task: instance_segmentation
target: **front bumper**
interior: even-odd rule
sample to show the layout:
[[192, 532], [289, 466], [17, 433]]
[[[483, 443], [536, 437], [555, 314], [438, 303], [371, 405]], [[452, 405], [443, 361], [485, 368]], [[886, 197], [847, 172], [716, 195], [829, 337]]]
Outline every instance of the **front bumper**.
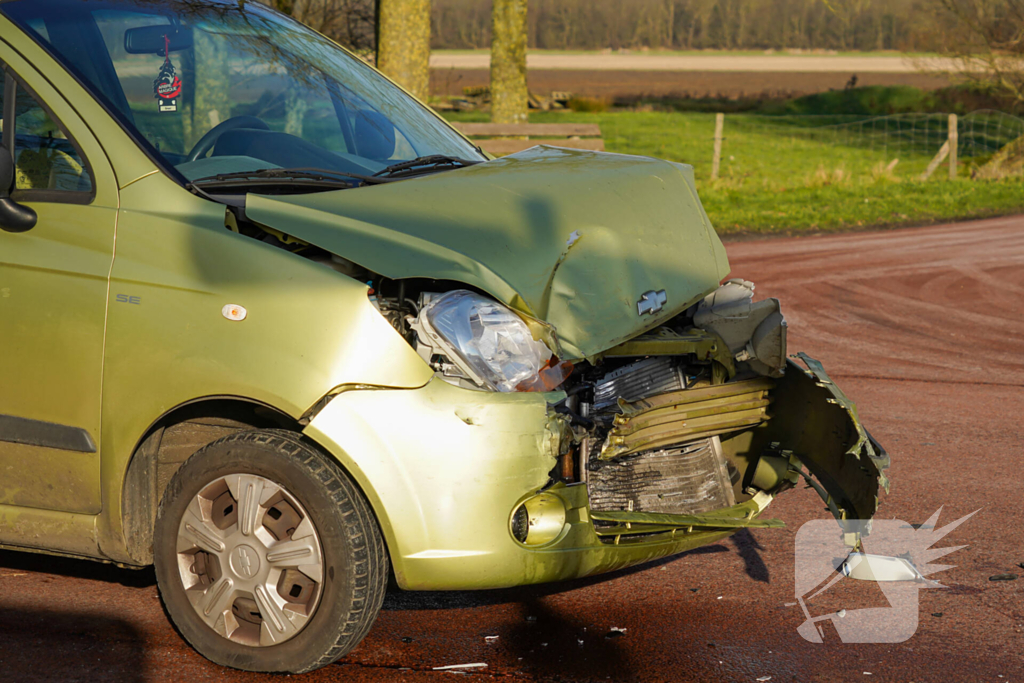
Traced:
[[[773, 521], [757, 519], [772, 497], [763, 492], [720, 514], [721, 527], [706, 519], [627, 516], [621, 525], [633, 532], [602, 540], [595, 530], [585, 484], [548, 486], [568, 426], [549, 408], [564, 394], [494, 393], [460, 389], [436, 377], [422, 388], [410, 390], [368, 389], [341, 392], [317, 415], [304, 432], [337, 458], [363, 489], [380, 522], [400, 587], [411, 590], [485, 589], [569, 579], [601, 573], [668, 556], [720, 540], [744, 526], [777, 526]], [[776, 416], [748, 438], [722, 440], [730, 458], [742, 463], [745, 453], [779, 441], [819, 479], [821, 491], [839, 517], [850, 518], [874, 512], [883, 463], [877, 456], [856, 417], [856, 410], [821, 370], [804, 371], [792, 363], [776, 396]], [[545, 487], [566, 505], [566, 522], [560, 535], [543, 547], [524, 547], [513, 538], [508, 523], [517, 504]], [[635, 536], [636, 528], [646, 529], [645, 535]]]

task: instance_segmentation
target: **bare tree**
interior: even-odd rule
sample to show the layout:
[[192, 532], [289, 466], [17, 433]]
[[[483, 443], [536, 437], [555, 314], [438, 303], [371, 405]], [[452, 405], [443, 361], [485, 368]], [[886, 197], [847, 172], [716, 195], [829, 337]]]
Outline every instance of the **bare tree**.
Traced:
[[954, 65], [952, 69], [945, 69], [963, 81], [994, 94], [1010, 97], [1017, 103], [1024, 103], [1024, 0], [930, 0], [931, 7], [936, 11], [943, 41], [939, 49]]
[[376, 0], [260, 0], [262, 2], [326, 35], [371, 62], [375, 48]]
[[526, 123], [528, 115], [528, 95], [526, 74], [527, 20], [527, 0], [493, 0], [492, 15], [492, 39], [490, 69], [491, 117], [494, 123]]
[[378, 68], [424, 102], [429, 94], [430, 18], [430, 0], [379, 0], [378, 51]]
[[[711, 49], [735, 48], [750, 49], [782, 48], [927, 51], [934, 48], [932, 18], [918, 6], [931, 0], [529, 0], [529, 46], [544, 49], [660, 48]], [[491, 0], [433, 0], [434, 24], [433, 44], [435, 48], [479, 48], [489, 45], [491, 26]]]

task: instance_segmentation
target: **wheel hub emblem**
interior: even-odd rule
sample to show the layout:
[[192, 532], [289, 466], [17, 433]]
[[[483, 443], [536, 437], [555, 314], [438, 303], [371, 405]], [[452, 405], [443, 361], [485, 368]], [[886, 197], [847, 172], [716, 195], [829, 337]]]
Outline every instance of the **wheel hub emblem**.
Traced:
[[231, 553], [230, 562], [231, 567], [235, 574], [244, 579], [251, 579], [256, 575], [260, 567], [260, 559], [258, 554], [255, 549], [247, 545], [240, 545]]

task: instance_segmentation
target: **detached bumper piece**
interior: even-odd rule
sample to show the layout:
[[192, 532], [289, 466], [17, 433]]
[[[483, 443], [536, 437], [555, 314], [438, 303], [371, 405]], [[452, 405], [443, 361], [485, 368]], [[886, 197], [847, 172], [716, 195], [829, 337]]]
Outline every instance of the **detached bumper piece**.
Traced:
[[861, 424], [855, 405], [829, 377], [820, 363], [802, 352], [794, 356], [802, 361], [806, 369], [790, 359], [785, 377], [778, 381], [773, 408], [775, 418], [765, 429], [769, 449], [806, 466], [809, 473], [799, 472], [825, 501], [833, 515], [842, 523], [848, 520], [870, 520], [877, 509], [879, 488], [889, 493], [889, 481], [885, 474], [890, 462], [889, 455]]
[[781, 528], [785, 526], [784, 521], [773, 519], [758, 519], [757, 516], [771, 500], [770, 496], [761, 493], [747, 502], [711, 512], [700, 514], [668, 514], [644, 512], [598, 511], [591, 510], [590, 515], [594, 523], [595, 533], [604, 541], [614, 540], [617, 544], [621, 537], [640, 536], [667, 533], [672, 536], [701, 531], [734, 531], [741, 528]]

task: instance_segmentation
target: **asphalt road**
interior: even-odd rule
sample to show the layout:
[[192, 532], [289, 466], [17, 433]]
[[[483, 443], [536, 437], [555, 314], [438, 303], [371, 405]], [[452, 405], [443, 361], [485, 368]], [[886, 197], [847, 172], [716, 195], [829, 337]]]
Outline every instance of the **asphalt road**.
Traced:
[[[780, 297], [789, 323], [790, 347], [820, 359], [859, 406], [861, 417], [892, 455], [892, 492], [883, 500], [878, 517], [920, 523], [944, 505], [940, 523], [981, 510], [938, 545], [968, 545], [944, 560], [957, 566], [935, 576], [948, 588], [921, 590], [918, 634], [901, 644], [844, 644], [830, 631], [822, 644], [807, 643], [796, 632], [804, 616], [794, 602], [794, 537], [802, 522], [826, 517], [820, 500], [807, 489], [789, 491], [769, 511], [789, 524], [786, 529], [746, 531], [725, 542], [631, 571], [565, 584], [482, 593], [392, 594], [369, 637], [344, 661], [299, 679], [313, 681], [452, 680], [454, 674], [431, 669], [452, 664], [487, 663], [467, 676], [513, 680], [724, 681], [914, 681], [1021, 681], [1024, 669], [1024, 522], [1021, 421], [1024, 407], [1024, 216], [918, 229], [730, 243], [733, 274], [758, 282], [757, 295]], [[224, 670], [202, 659], [181, 641], [163, 615], [151, 573], [10, 552], [0, 554], [0, 672], [5, 680], [178, 681], [274, 679]], [[834, 595], [832, 608], [886, 605], [865, 588]], [[1009, 572], [1021, 575], [1017, 581], [990, 581], [990, 576]]]

